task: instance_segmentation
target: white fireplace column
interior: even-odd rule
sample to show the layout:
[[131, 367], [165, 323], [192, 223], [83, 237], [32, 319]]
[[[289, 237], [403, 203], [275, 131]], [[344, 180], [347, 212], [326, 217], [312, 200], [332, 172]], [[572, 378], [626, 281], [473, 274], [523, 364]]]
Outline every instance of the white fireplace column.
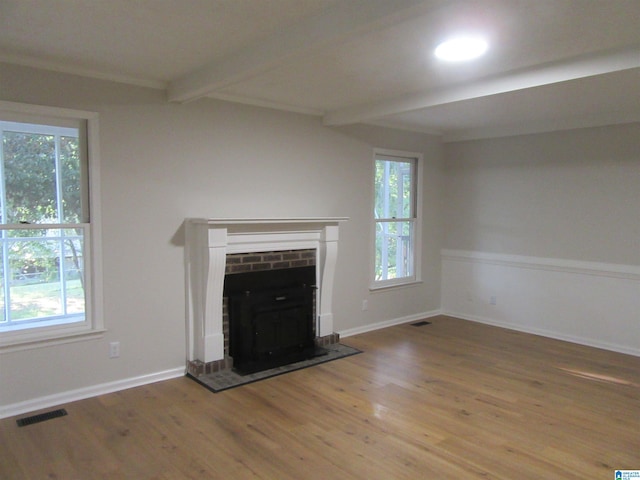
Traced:
[[318, 336], [325, 336], [333, 333], [333, 318], [332, 303], [333, 285], [337, 260], [338, 226], [325, 226], [320, 244], [320, 254], [317, 259], [317, 274], [320, 278], [319, 301], [319, 305], [317, 319], [318, 324], [316, 330]]
[[333, 334], [332, 296], [338, 248], [339, 224], [347, 218], [325, 218], [236, 219], [186, 219], [185, 224], [185, 272], [187, 303], [187, 361], [199, 360], [205, 363], [224, 359], [223, 313], [222, 309], [224, 280], [227, 254], [309, 249], [316, 249], [316, 275], [318, 282], [317, 321], [316, 330], [318, 337]]

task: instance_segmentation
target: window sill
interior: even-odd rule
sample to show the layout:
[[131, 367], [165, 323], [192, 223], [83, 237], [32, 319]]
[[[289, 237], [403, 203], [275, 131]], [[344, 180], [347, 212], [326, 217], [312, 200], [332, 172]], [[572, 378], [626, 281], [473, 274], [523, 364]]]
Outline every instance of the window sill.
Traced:
[[53, 331], [31, 332], [13, 336], [7, 333], [0, 335], [0, 354], [22, 351], [82, 341], [86, 341], [101, 338], [106, 331], [105, 329], [86, 329], [71, 331], [67, 328], [62, 331]]
[[369, 291], [373, 293], [381, 291], [385, 291], [410, 287], [423, 283], [423, 281], [419, 279], [413, 279], [411, 280], [385, 283], [383, 284], [378, 284], [370, 285]]

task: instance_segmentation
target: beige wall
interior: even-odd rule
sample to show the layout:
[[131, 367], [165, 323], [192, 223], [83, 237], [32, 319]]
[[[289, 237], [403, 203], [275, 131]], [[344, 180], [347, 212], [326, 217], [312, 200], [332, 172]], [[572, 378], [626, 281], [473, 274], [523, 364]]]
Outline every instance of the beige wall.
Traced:
[[[163, 92], [13, 66], [3, 65], [0, 71], [0, 100], [96, 111], [100, 116], [100, 135], [105, 324], [108, 330], [103, 339], [4, 354], [0, 358], [0, 407], [52, 395], [180, 367], [185, 365], [185, 305], [182, 221], [187, 217], [349, 216], [341, 228], [334, 302], [335, 330], [351, 329], [437, 309], [440, 301], [440, 237], [439, 212], [441, 149], [438, 138], [380, 128], [335, 129], [324, 127], [319, 118], [209, 100], [180, 105], [166, 103]], [[424, 153], [425, 165], [424, 284], [372, 294], [368, 289], [372, 154], [373, 147], [400, 149]], [[108, 343], [121, 341], [121, 358], [108, 360]], [[369, 310], [362, 312], [362, 299], [369, 299]]]

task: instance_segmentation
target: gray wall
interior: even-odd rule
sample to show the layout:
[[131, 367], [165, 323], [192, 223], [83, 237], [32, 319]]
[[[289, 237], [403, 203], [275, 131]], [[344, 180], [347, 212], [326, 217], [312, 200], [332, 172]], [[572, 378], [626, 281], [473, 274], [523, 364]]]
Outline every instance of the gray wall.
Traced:
[[447, 144], [445, 150], [446, 161], [444, 190], [445, 248], [588, 261], [640, 265], [640, 123], [625, 125], [487, 140]]

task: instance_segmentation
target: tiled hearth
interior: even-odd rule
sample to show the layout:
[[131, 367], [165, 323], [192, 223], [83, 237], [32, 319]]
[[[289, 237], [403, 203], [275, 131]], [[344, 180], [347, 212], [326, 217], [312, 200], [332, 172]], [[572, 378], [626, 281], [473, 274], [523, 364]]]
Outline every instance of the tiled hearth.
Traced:
[[315, 319], [316, 344], [322, 346], [339, 342], [339, 335], [333, 331], [333, 315], [331, 309], [333, 279], [337, 255], [338, 225], [345, 218], [290, 218], [281, 219], [189, 219], [185, 222], [186, 230], [186, 256], [188, 308], [187, 317], [188, 352], [187, 370], [193, 377], [232, 368], [232, 360], [229, 356], [229, 327], [223, 290], [225, 276], [243, 272], [311, 266], [316, 265], [317, 286], [315, 304]]

